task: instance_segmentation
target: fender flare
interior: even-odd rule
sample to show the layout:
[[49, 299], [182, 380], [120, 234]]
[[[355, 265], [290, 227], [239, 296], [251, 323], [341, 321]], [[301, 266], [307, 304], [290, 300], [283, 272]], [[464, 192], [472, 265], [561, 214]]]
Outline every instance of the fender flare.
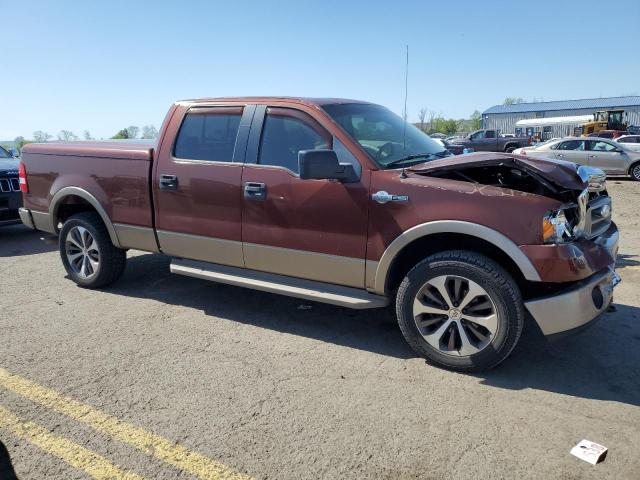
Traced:
[[54, 231], [57, 233], [57, 227], [58, 221], [57, 217], [59, 208], [63, 199], [68, 196], [72, 195], [77, 196], [85, 200], [97, 211], [106, 227], [113, 245], [119, 248], [121, 247], [113, 224], [106, 211], [99, 201], [90, 192], [78, 187], [68, 186], [60, 189], [52, 197], [49, 208], [49, 215], [53, 224]]
[[394, 259], [408, 244], [420, 238], [439, 233], [457, 233], [469, 235], [491, 243], [510, 257], [519, 268], [525, 279], [532, 281], [541, 281], [540, 275], [529, 259], [515, 243], [503, 234], [491, 228], [478, 224], [464, 221], [440, 220], [417, 225], [407, 230], [393, 240], [384, 252], [378, 263], [375, 275], [373, 289], [377, 294], [384, 294], [389, 271]]

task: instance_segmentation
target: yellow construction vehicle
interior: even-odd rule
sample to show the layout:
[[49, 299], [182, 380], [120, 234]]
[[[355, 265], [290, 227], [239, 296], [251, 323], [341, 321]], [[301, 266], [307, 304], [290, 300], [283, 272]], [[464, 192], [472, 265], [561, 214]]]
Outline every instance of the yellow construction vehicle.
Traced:
[[577, 126], [574, 133], [576, 137], [581, 135], [586, 136], [590, 134], [604, 130], [627, 130], [627, 124], [623, 120], [624, 110], [606, 110], [604, 111], [598, 111], [593, 114], [593, 120], [582, 124], [578, 128]]

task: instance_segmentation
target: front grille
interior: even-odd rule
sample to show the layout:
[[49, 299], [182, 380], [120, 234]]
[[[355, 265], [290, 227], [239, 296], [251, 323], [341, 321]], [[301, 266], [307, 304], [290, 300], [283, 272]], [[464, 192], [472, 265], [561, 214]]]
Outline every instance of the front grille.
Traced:
[[4, 193], [15, 192], [19, 192], [20, 188], [19, 179], [16, 177], [0, 177], [0, 192]]
[[605, 233], [611, 224], [611, 198], [605, 194], [593, 195], [593, 192], [587, 205], [584, 231], [587, 238], [593, 238]]

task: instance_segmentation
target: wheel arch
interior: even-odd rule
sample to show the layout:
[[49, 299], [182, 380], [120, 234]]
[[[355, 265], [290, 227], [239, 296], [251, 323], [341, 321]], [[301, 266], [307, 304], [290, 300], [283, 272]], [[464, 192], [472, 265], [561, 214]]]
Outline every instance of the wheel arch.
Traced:
[[508, 142], [510, 143], [506, 143], [504, 147], [504, 152], [505, 152], [510, 148], [516, 149], [521, 147], [520, 146], [517, 142]]
[[628, 175], [633, 177], [633, 173], [632, 175], [633, 170], [635, 167], [640, 165], [640, 160], [635, 160], [637, 161], [632, 162], [628, 169]]
[[53, 224], [54, 231], [58, 232], [58, 224], [60, 220], [64, 220], [71, 214], [81, 211], [95, 211], [101, 218], [109, 234], [112, 244], [117, 247], [121, 247], [114, 227], [105, 209], [96, 198], [89, 192], [81, 188], [71, 186], [60, 189], [53, 196], [49, 208], [49, 215]]
[[412, 227], [394, 240], [386, 249], [376, 267], [373, 284], [368, 286], [376, 293], [388, 295], [397, 286], [408, 270], [419, 261], [431, 254], [450, 249], [465, 249], [481, 253], [497, 261], [515, 277], [516, 281], [541, 281], [538, 271], [527, 257], [514, 242], [504, 235], [486, 226], [464, 221], [434, 221]]

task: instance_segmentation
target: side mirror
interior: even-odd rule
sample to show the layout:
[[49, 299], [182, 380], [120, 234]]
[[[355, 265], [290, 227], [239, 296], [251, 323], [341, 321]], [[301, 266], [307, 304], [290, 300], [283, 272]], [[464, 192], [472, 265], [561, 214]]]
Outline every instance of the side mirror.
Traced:
[[9, 153], [14, 157], [19, 157], [20, 155], [19, 151], [15, 148], [11, 148], [10, 150], [9, 148]]
[[318, 149], [320, 150], [303, 150], [298, 152], [299, 172], [300, 178], [305, 180], [316, 179], [338, 180], [345, 183], [354, 182], [358, 180], [358, 176], [352, 164], [340, 163], [334, 150]]

